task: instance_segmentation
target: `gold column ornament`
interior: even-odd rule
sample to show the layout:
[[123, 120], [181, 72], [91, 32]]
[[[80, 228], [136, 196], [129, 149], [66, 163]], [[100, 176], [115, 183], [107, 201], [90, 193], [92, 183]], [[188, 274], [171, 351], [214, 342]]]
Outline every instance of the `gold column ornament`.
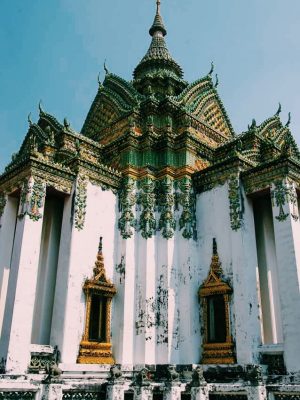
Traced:
[[235, 362], [234, 346], [230, 330], [230, 295], [233, 289], [222, 278], [222, 270], [217, 249], [216, 239], [214, 237], [213, 242], [213, 253], [208, 276], [204, 282], [200, 287], [198, 293], [203, 310], [203, 314], [204, 334], [202, 348], [203, 346], [202, 364], [230, 364]]
[[111, 329], [110, 324], [112, 298], [116, 293], [116, 289], [112, 282], [106, 277], [106, 273], [104, 265], [104, 260], [102, 252], [102, 237], [100, 237], [98, 252], [97, 257], [93, 271], [94, 274], [92, 279], [87, 279], [84, 284], [83, 288], [86, 298], [86, 313], [84, 334], [80, 343], [80, 347], [77, 362], [87, 364], [115, 364], [112, 353], [112, 346], [110, 340]]

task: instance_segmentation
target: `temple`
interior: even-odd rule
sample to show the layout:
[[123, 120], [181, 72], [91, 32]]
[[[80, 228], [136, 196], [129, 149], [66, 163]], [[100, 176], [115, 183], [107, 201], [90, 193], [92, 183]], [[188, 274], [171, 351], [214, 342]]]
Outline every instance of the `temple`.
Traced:
[[133, 72], [133, 81], [127, 81], [107, 70], [104, 81], [99, 83], [96, 94], [80, 133], [73, 130], [67, 119], [60, 122], [40, 105], [38, 122], [31, 121], [22, 145], [0, 177], [0, 399], [183, 400], [300, 400], [300, 224], [299, 217], [300, 153], [289, 128], [290, 118], [285, 125], [280, 120], [281, 105], [275, 114], [258, 125], [254, 119], [246, 131], [238, 134], [234, 130], [218, 93], [212, 67], [207, 75], [192, 83], [185, 82], [182, 69], [170, 54], [165, 41], [166, 32], [158, 0], [154, 21], [150, 29], [150, 47]]

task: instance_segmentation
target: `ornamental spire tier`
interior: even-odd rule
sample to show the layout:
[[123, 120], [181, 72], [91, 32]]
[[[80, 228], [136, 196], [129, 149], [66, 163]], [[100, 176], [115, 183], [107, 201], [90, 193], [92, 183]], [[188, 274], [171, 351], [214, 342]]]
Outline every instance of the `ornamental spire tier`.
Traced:
[[138, 91], [145, 95], [154, 95], [155, 97], [162, 98], [168, 95], [178, 95], [186, 87], [186, 83], [183, 80], [183, 72], [181, 68], [171, 56], [168, 49], [164, 38], [167, 34], [160, 11], [160, 0], [156, 1], [157, 7], [153, 23], [149, 31], [150, 36], [152, 36], [152, 40], [149, 48], [146, 54], [135, 69], [133, 74], [134, 80], [134, 85]]

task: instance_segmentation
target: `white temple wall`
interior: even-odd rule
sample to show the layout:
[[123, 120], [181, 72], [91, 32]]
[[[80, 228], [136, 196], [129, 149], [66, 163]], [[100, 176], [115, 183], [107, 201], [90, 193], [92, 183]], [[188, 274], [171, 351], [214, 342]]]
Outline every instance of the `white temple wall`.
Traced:
[[[182, 232], [176, 230], [173, 238], [164, 239], [159, 231], [151, 238], [146, 239], [142, 237], [141, 232], [135, 231], [131, 239], [119, 239], [119, 248], [116, 253], [118, 258], [114, 282], [117, 288], [118, 292], [113, 301], [112, 333], [113, 352], [117, 363], [149, 364], [186, 363], [199, 362], [200, 333], [199, 320], [199, 309], [197, 293], [199, 287], [198, 268], [195, 255], [196, 243], [193, 239], [188, 240], [182, 237]], [[176, 212], [177, 220], [181, 214], [180, 210]]]
[[[199, 274], [199, 286], [206, 279], [209, 271], [212, 254], [212, 240], [216, 238], [220, 260], [222, 264], [224, 278], [228, 280], [233, 290], [230, 303], [231, 317], [231, 332], [236, 344], [237, 363], [253, 363], [253, 356], [257, 351], [259, 333], [256, 280], [256, 273], [257, 263], [255, 245], [254, 225], [251, 202], [244, 197], [244, 209], [242, 226], [236, 232], [232, 228], [230, 222], [230, 210], [228, 188], [228, 183], [218, 186], [197, 196], [197, 220], [198, 242], [198, 254], [200, 267]], [[204, 322], [200, 321], [201, 327]]]
[[79, 352], [79, 344], [82, 338], [85, 321], [85, 297], [82, 289], [85, 279], [93, 277], [93, 270], [97, 255], [100, 235], [103, 237], [103, 252], [107, 278], [113, 279], [115, 236], [116, 196], [110, 191], [104, 191], [98, 186], [88, 183], [87, 187], [86, 210], [85, 221], [82, 230], [78, 230], [75, 225], [70, 223], [72, 216], [72, 199], [68, 199], [65, 206], [62, 227], [62, 237], [58, 265], [56, 288], [52, 324], [51, 345], [58, 345], [61, 355], [61, 361], [66, 364], [75, 363]]
[[259, 283], [260, 289], [259, 293], [262, 310], [261, 314], [262, 318], [262, 340], [263, 344], [275, 344], [283, 342], [282, 326], [278, 282], [278, 272], [273, 223], [270, 194], [254, 200], [254, 208], [256, 231], [256, 239], [258, 259]]
[[[4, 314], [5, 305], [7, 293], [11, 260], [12, 253], [14, 241], [19, 198], [8, 196], [2, 217], [0, 219], [0, 333], [1, 333]], [[0, 355], [1, 358], [1, 352]]]
[[175, 313], [175, 333], [178, 328], [179, 335], [174, 344], [179, 350], [179, 358], [178, 363], [183, 364], [196, 363], [200, 363], [201, 336], [200, 331], [200, 305], [198, 296], [198, 292], [200, 284], [200, 265], [198, 255], [198, 244], [196, 240], [183, 238], [181, 232], [179, 232], [179, 247], [175, 246], [175, 257], [178, 261], [178, 279], [177, 284], [174, 288], [174, 293], [178, 292], [178, 307]]
[[257, 284], [257, 267], [258, 263], [257, 259], [256, 248], [255, 230], [252, 200], [246, 197], [242, 187], [241, 188], [241, 195], [243, 199], [243, 215], [241, 228], [237, 230], [231, 230], [232, 269], [234, 307], [232, 308], [235, 318], [235, 332], [237, 363], [246, 364], [257, 363], [259, 360], [258, 347], [261, 343], [261, 335], [259, 319], [259, 308]]
[[296, 371], [300, 369], [300, 344], [299, 340], [300, 324], [300, 298], [299, 294], [300, 282], [300, 225], [299, 216], [293, 204], [287, 201], [282, 205], [282, 212], [285, 217], [280, 219], [281, 211], [275, 200], [272, 205], [273, 220], [274, 226], [276, 251], [278, 266], [278, 282], [280, 298], [284, 344], [284, 357], [287, 370], [291, 372]]
[[57, 265], [61, 232], [61, 227], [63, 208], [63, 199], [59, 198], [51, 197], [46, 196], [45, 207], [43, 222], [41, 247], [39, 261], [39, 267], [37, 287], [34, 314], [34, 319], [32, 329], [32, 344], [50, 345], [50, 339], [52, 316], [54, 296], [56, 280]]

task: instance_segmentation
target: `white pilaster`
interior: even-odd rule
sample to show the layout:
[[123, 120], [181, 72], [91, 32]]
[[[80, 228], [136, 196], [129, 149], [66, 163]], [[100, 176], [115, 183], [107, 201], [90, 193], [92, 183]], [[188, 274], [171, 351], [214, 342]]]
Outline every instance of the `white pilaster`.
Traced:
[[299, 217], [295, 203], [295, 190], [293, 184], [285, 180], [272, 186], [273, 209], [273, 218], [278, 269], [278, 282], [280, 297], [284, 342], [284, 355], [287, 371], [297, 371], [300, 367], [300, 345], [299, 341], [300, 323], [300, 293], [299, 289], [300, 283], [300, 226]]
[[180, 400], [181, 396], [181, 391], [180, 386], [176, 385], [172, 386], [169, 386], [166, 391], [165, 394], [165, 400]]
[[268, 396], [267, 395], [267, 391], [265, 386], [257, 385], [259, 386], [251, 386], [246, 388], [247, 395], [247, 399], [250, 400], [267, 400]]
[[172, 323], [174, 318], [169, 318], [170, 307], [174, 311], [174, 288], [170, 287], [172, 270], [174, 274], [174, 260], [173, 256], [174, 248], [174, 238], [168, 240], [162, 237], [161, 233], [157, 233], [157, 254], [158, 254], [156, 266], [156, 290], [157, 294], [156, 305], [156, 363], [161, 364], [169, 364], [169, 359], [170, 347], [172, 343], [172, 336], [173, 328]]
[[231, 229], [231, 240], [233, 289], [234, 307], [233, 311], [235, 323], [236, 339], [236, 351], [237, 363], [242, 364], [250, 364], [255, 362], [257, 347], [260, 343], [260, 335], [259, 314], [257, 294], [257, 285], [256, 278], [257, 258], [255, 236], [255, 230], [252, 203], [242, 191], [243, 201], [244, 209], [241, 218], [241, 227], [235, 230]]
[[123, 385], [119, 384], [115, 383], [117, 384], [112, 384], [107, 386], [107, 394], [106, 396], [107, 400], [123, 400], [124, 398], [124, 393], [125, 389]]
[[0, 333], [2, 329], [2, 325], [4, 314], [5, 304], [7, 293], [8, 284], [10, 268], [11, 260], [14, 238], [18, 205], [18, 198], [8, 196], [6, 199], [6, 204], [2, 215], [0, 219]]
[[135, 400], [152, 400], [152, 389], [148, 387], [141, 387], [136, 389], [136, 393]]
[[[41, 237], [43, 220], [44, 200], [38, 210], [36, 207], [38, 205], [31, 201], [31, 188], [27, 194], [26, 202], [21, 202], [19, 210], [23, 212], [17, 222], [15, 236], [8, 287], [9, 296], [7, 296], [5, 313], [2, 332], [3, 336], [2, 342], [3, 350], [7, 349], [7, 357], [6, 368], [7, 372], [20, 373], [24, 373], [27, 369], [30, 358], [30, 350], [32, 325], [37, 282]], [[29, 187], [33, 186], [33, 180], [29, 180]]]
[[134, 231], [132, 238], [123, 239], [119, 236], [120, 248], [121, 248], [118, 254], [114, 276], [117, 293], [114, 299], [114, 303], [112, 319], [112, 330], [114, 333], [112, 338], [115, 360], [117, 363], [124, 364], [133, 364], [133, 359], [135, 351], [135, 295], [136, 267], [137, 261], [135, 255], [136, 248], [134, 244], [136, 239]]
[[209, 394], [207, 385], [203, 385], [205, 386], [197, 387], [192, 387], [191, 390], [191, 400], [208, 400], [209, 398]]

